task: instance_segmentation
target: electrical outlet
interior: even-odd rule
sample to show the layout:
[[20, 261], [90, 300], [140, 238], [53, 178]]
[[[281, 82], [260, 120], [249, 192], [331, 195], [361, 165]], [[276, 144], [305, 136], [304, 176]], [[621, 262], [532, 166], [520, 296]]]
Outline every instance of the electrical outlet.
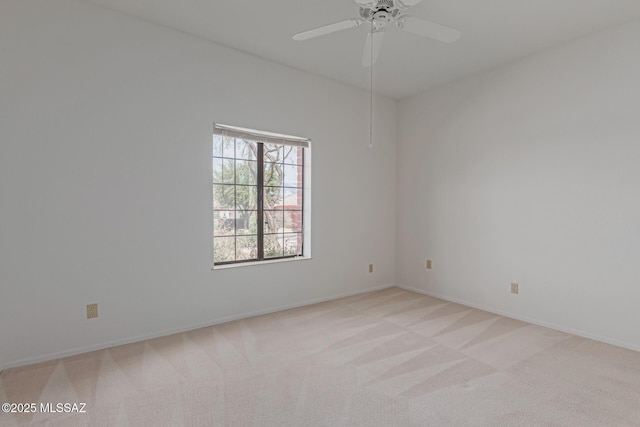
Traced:
[[97, 318], [98, 316], [98, 304], [90, 304], [86, 306], [87, 315], [87, 319]]
[[432, 260], [427, 260], [426, 263], [426, 268], [428, 269], [432, 269]]
[[517, 283], [511, 283], [511, 293], [514, 294], [519, 294], [519, 284]]
[[373, 264], [369, 264], [369, 273], [373, 273]]

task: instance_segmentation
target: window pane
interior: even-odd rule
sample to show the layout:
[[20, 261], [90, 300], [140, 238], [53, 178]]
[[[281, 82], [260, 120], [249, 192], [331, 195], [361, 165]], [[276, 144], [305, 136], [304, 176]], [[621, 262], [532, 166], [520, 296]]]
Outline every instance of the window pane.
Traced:
[[268, 210], [278, 209], [282, 209], [283, 207], [284, 192], [282, 187], [266, 187], [264, 190], [264, 209], [270, 209]]
[[230, 158], [234, 158], [235, 156], [235, 140], [234, 138], [226, 137], [227, 136], [223, 137], [222, 152], [222, 156], [225, 157]]
[[241, 211], [251, 211], [257, 209], [257, 186], [236, 186], [236, 210]]
[[234, 210], [235, 206], [234, 186], [228, 185], [214, 184], [213, 186], [214, 210]]
[[288, 188], [284, 188], [284, 201], [283, 205], [285, 210], [289, 209], [290, 210], [302, 210], [303, 206], [303, 189]]
[[245, 185], [257, 185], [257, 161], [252, 161], [236, 160], [235, 165], [236, 163], [236, 184]]
[[302, 254], [302, 233], [297, 233], [295, 234], [284, 234], [284, 256], [298, 255]]
[[281, 233], [284, 228], [284, 211], [264, 211], [264, 233]]
[[212, 164], [213, 176], [213, 183], [221, 183], [223, 182], [222, 171], [223, 170], [222, 166], [223, 162], [222, 159], [214, 157], [213, 160]]
[[234, 161], [230, 159], [213, 158], [213, 183], [227, 183], [232, 184], [234, 181]]
[[303, 161], [303, 147], [288, 146], [284, 146], [284, 163], [299, 165], [302, 165]]
[[257, 152], [257, 145], [255, 142], [242, 140], [237, 138], [236, 143], [236, 158], [240, 159], [251, 160], [256, 160]]
[[257, 234], [257, 211], [251, 211], [249, 212], [237, 212], [236, 219], [236, 231], [238, 235]]
[[275, 163], [268, 163], [268, 162], [264, 164], [264, 186], [281, 186], [283, 182], [283, 165]]
[[231, 159], [223, 159], [222, 164], [222, 168], [223, 182], [226, 183], [232, 184], [234, 181], [234, 161]]
[[214, 236], [231, 236], [235, 234], [235, 222], [233, 219], [233, 211], [214, 211]]
[[281, 257], [284, 255], [283, 244], [284, 239], [282, 234], [275, 235], [264, 235], [264, 254], [265, 258]]
[[269, 162], [277, 162], [282, 163], [283, 159], [283, 146], [276, 144], [270, 144], [266, 143], [268, 144], [263, 144], [264, 152], [264, 161]]
[[302, 218], [302, 211], [284, 211], [284, 232], [302, 232], [302, 227], [303, 223]]
[[303, 170], [302, 166], [292, 165], [284, 165], [284, 186], [291, 187], [302, 187], [303, 179]]
[[235, 260], [235, 237], [216, 237], [214, 240], [214, 262], [227, 262]]
[[257, 256], [257, 236], [240, 236], [236, 238], [236, 260], [244, 260], [255, 259]]
[[222, 136], [218, 135], [214, 135], [213, 138], [213, 156], [216, 156], [221, 157], [222, 155]]

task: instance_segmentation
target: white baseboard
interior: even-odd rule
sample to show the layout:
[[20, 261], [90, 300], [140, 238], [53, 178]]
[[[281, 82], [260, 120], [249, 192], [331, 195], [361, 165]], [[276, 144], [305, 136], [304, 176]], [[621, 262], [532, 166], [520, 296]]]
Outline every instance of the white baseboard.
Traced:
[[60, 352], [56, 352], [30, 358], [25, 358], [12, 361], [0, 365], [0, 373], [4, 370], [63, 358], [93, 351], [101, 350], [113, 347], [185, 332], [233, 321], [272, 313], [338, 299], [361, 294], [383, 290], [397, 285], [386, 285], [377, 287], [358, 290], [291, 304], [283, 306], [250, 312], [216, 319], [205, 323], [193, 324], [189, 326], [148, 334], [141, 335], [116, 341], [71, 349]]
[[536, 319], [530, 318], [513, 313], [485, 306], [468, 301], [409, 286], [397, 284], [397, 287], [407, 290], [447, 301], [467, 306], [525, 322], [567, 333], [581, 337], [635, 351], [640, 352], [640, 346], [625, 342], [570, 328]]

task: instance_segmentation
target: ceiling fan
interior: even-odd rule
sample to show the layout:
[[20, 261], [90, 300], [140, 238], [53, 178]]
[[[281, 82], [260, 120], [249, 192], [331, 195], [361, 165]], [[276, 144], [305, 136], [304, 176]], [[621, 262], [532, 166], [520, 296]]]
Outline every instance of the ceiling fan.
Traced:
[[449, 27], [416, 17], [404, 14], [405, 10], [421, 2], [423, 0], [354, 0], [359, 6], [359, 17], [342, 21], [299, 33], [293, 36], [294, 40], [301, 41], [306, 40], [344, 30], [357, 27], [366, 22], [371, 23], [371, 30], [368, 35], [365, 46], [362, 63], [366, 67], [372, 66], [376, 61], [379, 54], [385, 30], [388, 24], [392, 22], [399, 28], [404, 31], [443, 42], [450, 43], [457, 41], [462, 35], [459, 31]]

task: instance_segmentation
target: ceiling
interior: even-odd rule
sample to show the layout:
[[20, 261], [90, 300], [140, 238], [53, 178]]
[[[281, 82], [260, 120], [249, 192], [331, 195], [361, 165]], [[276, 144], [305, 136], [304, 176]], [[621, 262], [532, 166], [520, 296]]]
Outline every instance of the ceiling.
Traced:
[[[374, 82], [377, 92], [398, 99], [423, 91], [433, 86], [494, 67], [563, 42], [601, 30], [640, 17], [640, 0], [425, 0], [407, 12], [413, 15], [459, 29], [464, 34], [458, 42], [448, 45], [403, 32], [392, 26], [387, 29], [378, 62], [374, 68]], [[273, 61], [362, 88], [369, 88], [369, 70], [360, 64], [368, 25], [303, 42], [292, 41], [292, 35], [305, 30], [357, 16], [358, 7], [353, 0], [180, 0], [85, 0], [210, 40]]]

